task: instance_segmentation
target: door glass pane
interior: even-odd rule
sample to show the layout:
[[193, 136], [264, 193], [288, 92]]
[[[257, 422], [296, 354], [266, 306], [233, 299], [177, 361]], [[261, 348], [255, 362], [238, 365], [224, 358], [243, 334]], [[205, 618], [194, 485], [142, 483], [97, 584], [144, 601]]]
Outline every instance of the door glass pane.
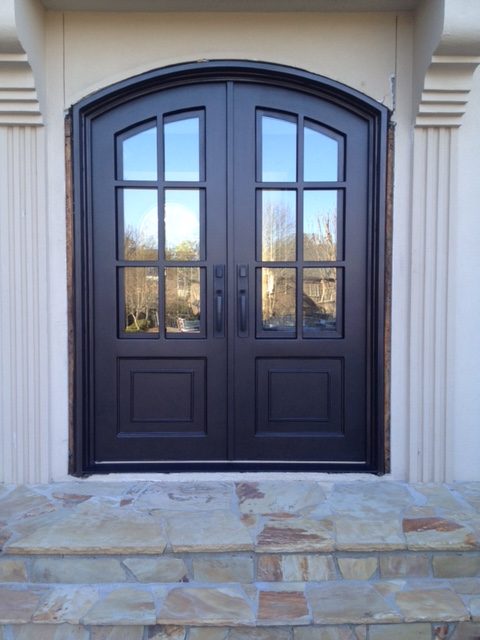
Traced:
[[262, 303], [262, 330], [267, 331], [291, 331], [295, 329], [296, 323], [296, 269], [292, 268], [261, 268], [261, 275]]
[[336, 331], [337, 327], [337, 268], [303, 268], [303, 323], [304, 333], [312, 332], [331, 331]]
[[262, 116], [261, 121], [261, 163], [262, 167], [261, 176], [261, 180], [265, 182], [295, 182], [297, 177], [297, 127], [296, 123], [283, 119], [267, 116]]
[[153, 127], [132, 135], [122, 141], [122, 178], [125, 180], [157, 180], [157, 128]]
[[337, 213], [338, 191], [334, 190], [309, 190], [304, 192], [304, 260], [309, 261], [333, 261], [337, 259]]
[[165, 269], [165, 322], [166, 334], [200, 334], [201, 326], [201, 296], [200, 267], [171, 267]]
[[200, 119], [197, 115], [196, 117], [171, 120], [166, 121], [164, 125], [164, 145], [165, 181], [200, 181]]
[[261, 260], [266, 261], [294, 261], [296, 257], [296, 191], [290, 190], [276, 191], [264, 189], [261, 193], [261, 229], [262, 237]]
[[164, 211], [165, 233], [165, 259], [174, 261], [200, 260], [200, 189], [166, 189], [165, 194], [165, 207]]
[[123, 249], [123, 255], [119, 257], [128, 260], [156, 260], [158, 256], [158, 224], [157, 193], [156, 189], [120, 189], [119, 194], [121, 199], [120, 207], [123, 212], [123, 241], [121, 245]]
[[338, 141], [322, 133], [311, 126], [306, 125], [304, 128], [304, 181], [338, 181]]
[[123, 331], [134, 334], [143, 333], [159, 333], [158, 298], [158, 269], [154, 267], [127, 267], [122, 269], [123, 273], [124, 301], [125, 316], [123, 326]]

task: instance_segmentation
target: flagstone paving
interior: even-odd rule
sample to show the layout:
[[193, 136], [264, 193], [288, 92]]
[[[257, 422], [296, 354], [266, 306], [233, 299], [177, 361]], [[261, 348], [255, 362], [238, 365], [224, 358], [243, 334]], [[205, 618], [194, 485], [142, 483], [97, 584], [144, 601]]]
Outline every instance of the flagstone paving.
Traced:
[[79, 481], [20, 487], [0, 485], [0, 640], [416, 640], [456, 640], [480, 638], [480, 483], [410, 485], [374, 479], [354, 482], [272, 481], [246, 482], [121, 482]]

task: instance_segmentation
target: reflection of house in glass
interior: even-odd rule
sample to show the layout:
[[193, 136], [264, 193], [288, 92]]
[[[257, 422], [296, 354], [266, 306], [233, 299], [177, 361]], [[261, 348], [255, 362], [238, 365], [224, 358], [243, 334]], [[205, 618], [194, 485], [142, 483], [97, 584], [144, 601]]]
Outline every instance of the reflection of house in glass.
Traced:
[[336, 301], [337, 281], [335, 268], [305, 268], [303, 271], [303, 325], [306, 330], [336, 330]]

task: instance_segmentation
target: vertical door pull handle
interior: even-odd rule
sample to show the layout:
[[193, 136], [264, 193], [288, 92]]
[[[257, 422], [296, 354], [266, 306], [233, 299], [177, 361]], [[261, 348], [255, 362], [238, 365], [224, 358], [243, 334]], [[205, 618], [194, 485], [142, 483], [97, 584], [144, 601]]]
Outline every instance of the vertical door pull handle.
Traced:
[[247, 325], [247, 296], [246, 291], [243, 289], [239, 291], [240, 315], [240, 321], [239, 325], [240, 332], [245, 333]]
[[215, 332], [218, 334], [222, 333], [223, 327], [223, 291], [219, 289], [216, 290], [215, 319]]
[[213, 333], [214, 337], [221, 338], [225, 336], [224, 300], [225, 298], [225, 265], [215, 265], [213, 272], [213, 289], [214, 293], [213, 308]]
[[243, 338], [248, 336], [248, 296], [249, 288], [248, 269], [248, 265], [237, 265], [237, 303], [238, 307], [237, 311], [238, 315], [237, 335]]

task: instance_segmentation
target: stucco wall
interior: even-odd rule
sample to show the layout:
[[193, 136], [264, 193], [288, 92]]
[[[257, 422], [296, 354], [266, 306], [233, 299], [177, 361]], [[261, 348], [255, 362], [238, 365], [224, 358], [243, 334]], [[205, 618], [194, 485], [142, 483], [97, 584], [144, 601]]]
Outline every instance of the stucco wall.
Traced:
[[[65, 110], [86, 95], [122, 79], [152, 69], [182, 62], [209, 59], [259, 60], [293, 66], [338, 80], [389, 106], [395, 125], [395, 163], [392, 309], [391, 424], [392, 477], [396, 479], [479, 479], [480, 421], [480, 335], [476, 326], [480, 311], [480, 296], [476, 282], [480, 259], [479, 181], [474, 176], [480, 139], [480, 76], [477, 72], [470, 97], [468, 89], [468, 46], [453, 52], [464, 56], [461, 81], [455, 71], [456, 60], [443, 58], [445, 74], [436, 67], [430, 94], [421, 100], [428, 116], [416, 131], [414, 109], [441, 27], [442, 15], [433, 21], [429, 12], [447, 3], [450, 11], [471, 0], [446, 0], [442, 3], [422, 2], [415, 28], [415, 14], [390, 12], [349, 14], [291, 13], [162, 13], [154, 14], [126, 13], [44, 12], [38, 0], [27, 0], [33, 10], [18, 16], [19, 33], [23, 30], [42, 107], [43, 127], [38, 128], [38, 116], [23, 115], [10, 124], [30, 123], [22, 132], [1, 126], [0, 166], [6, 167], [0, 176], [0, 213], [7, 216], [0, 239], [2, 301], [14, 308], [14, 315], [2, 315], [2, 384], [0, 480], [15, 481], [60, 479], [67, 476], [68, 444], [68, 382], [64, 129]], [[440, 115], [452, 99], [454, 125]], [[471, 21], [466, 17], [457, 44], [462, 46]], [[28, 333], [12, 320], [27, 317]], [[445, 37], [452, 38], [452, 29], [444, 27]], [[431, 103], [438, 114], [430, 117]]]

